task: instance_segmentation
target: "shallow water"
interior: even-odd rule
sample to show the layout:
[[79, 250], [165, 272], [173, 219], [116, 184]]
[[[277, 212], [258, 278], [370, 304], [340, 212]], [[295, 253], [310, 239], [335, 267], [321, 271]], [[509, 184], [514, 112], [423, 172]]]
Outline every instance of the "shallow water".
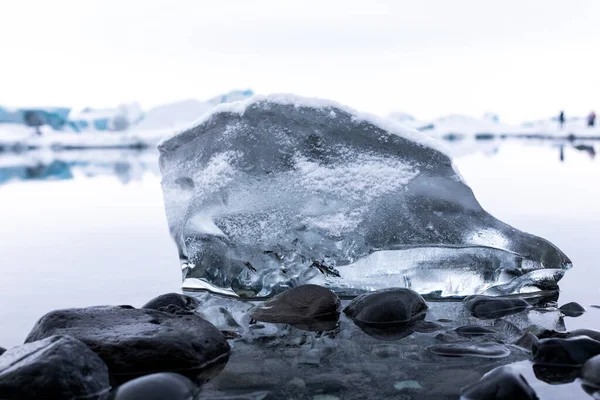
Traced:
[[[160, 293], [179, 290], [181, 279], [177, 251], [168, 234], [155, 152], [92, 151], [86, 152], [0, 154], [0, 321], [0, 346], [8, 347], [21, 343], [39, 316], [53, 309], [101, 304], [130, 304], [138, 306]], [[552, 386], [536, 379], [526, 356], [515, 353], [500, 359], [444, 358], [427, 353], [425, 345], [434, 344], [437, 333], [412, 335], [398, 341], [382, 342], [365, 335], [342, 317], [339, 334], [332, 338], [290, 329], [287, 338], [263, 339], [249, 344], [240, 339], [234, 340], [234, 351], [224, 372], [204, 388], [204, 395], [216, 396], [265, 391], [288, 382], [297, 398], [328, 394], [343, 398], [360, 398], [358, 387], [370, 387], [371, 395], [411, 398], [456, 398], [456, 388], [495, 366], [515, 361], [542, 399], [585, 398], [580, 383]], [[596, 265], [596, 243], [600, 233], [600, 189], [600, 165], [588, 149], [578, 150], [571, 144], [563, 143], [562, 156], [558, 142], [478, 141], [448, 143], [456, 164], [484, 208], [500, 219], [520, 229], [549, 239], [570, 257], [574, 266], [561, 281], [559, 304], [577, 301], [589, 310], [580, 318], [564, 318], [565, 329], [589, 328], [600, 329], [600, 310], [589, 306], [600, 303], [600, 274]], [[532, 314], [527, 323], [552, 324], [547, 318]], [[247, 382], [236, 387], [226, 387], [230, 381]], [[320, 358], [321, 351], [335, 356]], [[340, 387], [340, 380], [353, 383]], [[351, 365], [356, 371], [341, 369]], [[269, 332], [255, 336], [270, 337]], [[278, 375], [269, 371], [287, 371]]]

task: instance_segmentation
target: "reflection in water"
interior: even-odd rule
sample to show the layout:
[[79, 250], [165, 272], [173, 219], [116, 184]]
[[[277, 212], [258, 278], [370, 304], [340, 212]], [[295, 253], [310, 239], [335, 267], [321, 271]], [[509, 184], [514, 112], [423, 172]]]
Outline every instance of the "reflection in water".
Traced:
[[74, 151], [56, 152], [34, 151], [22, 153], [0, 153], [0, 185], [13, 181], [52, 180], [65, 180], [72, 179], [77, 175], [86, 177], [107, 176], [115, 176], [124, 184], [140, 179], [144, 173], [149, 172], [155, 175], [159, 174], [157, 162], [158, 154], [154, 151], [118, 150], [106, 150], [102, 151]]

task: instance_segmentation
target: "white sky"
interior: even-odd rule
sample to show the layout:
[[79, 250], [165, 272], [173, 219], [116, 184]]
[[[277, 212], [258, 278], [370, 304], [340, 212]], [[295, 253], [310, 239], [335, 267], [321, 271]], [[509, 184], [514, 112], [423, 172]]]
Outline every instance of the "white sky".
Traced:
[[503, 120], [512, 122], [555, 114], [563, 107], [568, 114], [586, 115], [592, 108], [600, 109], [600, 0], [439, 0], [365, 1], [209, 0], [4, 0], [0, 4], [0, 104], [15, 106], [54, 105], [103, 107], [137, 99], [146, 108], [163, 103], [190, 98], [203, 99], [233, 89], [251, 88], [258, 93], [286, 92], [332, 99], [359, 109], [381, 114], [399, 110], [424, 119], [451, 113], [479, 116], [486, 111], [497, 112]]

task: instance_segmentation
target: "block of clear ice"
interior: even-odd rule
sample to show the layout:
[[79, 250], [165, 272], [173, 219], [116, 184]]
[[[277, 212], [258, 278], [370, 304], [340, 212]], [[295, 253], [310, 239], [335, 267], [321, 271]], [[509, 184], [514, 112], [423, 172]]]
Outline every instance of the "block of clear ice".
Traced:
[[571, 265], [569, 258], [549, 241], [518, 230], [493, 217], [482, 208], [450, 159], [433, 139], [388, 120], [362, 114], [333, 102], [282, 95], [273, 95], [220, 106], [204, 116], [191, 128], [164, 140], [159, 146], [163, 193], [170, 232], [178, 248], [183, 272], [183, 287], [242, 297], [269, 297], [291, 287], [309, 283], [327, 286], [343, 296], [389, 287], [408, 287], [420, 293], [444, 297], [476, 294], [501, 295], [557, 288], [557, 282]]

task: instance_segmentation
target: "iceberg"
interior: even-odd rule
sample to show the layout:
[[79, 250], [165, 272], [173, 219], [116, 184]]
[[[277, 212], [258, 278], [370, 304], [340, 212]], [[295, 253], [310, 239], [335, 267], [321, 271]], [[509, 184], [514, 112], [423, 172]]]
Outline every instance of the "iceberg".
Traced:
[[163, 195], [170, 232], [178, 248], [182, 268], [184, 289], [209, 291], [226, 295], [251, 298], [268, 297], [302, 284], [316, 284], [329, 287], [339, 295], [349, 296], [389, 287], [404, 287], [435, 296], [501, 295], [554, 289], [571, 262], [565, 254], [549, 241], [518, 230], [495, 218], [483, 209], [439, 142], [424, 134], [390, 120], [364, 114], [330, 101], [285, 95], [254, 96], [244, 101], [220, 105], [201, 117], [192, 127], [164, 139], [159, 145]]

